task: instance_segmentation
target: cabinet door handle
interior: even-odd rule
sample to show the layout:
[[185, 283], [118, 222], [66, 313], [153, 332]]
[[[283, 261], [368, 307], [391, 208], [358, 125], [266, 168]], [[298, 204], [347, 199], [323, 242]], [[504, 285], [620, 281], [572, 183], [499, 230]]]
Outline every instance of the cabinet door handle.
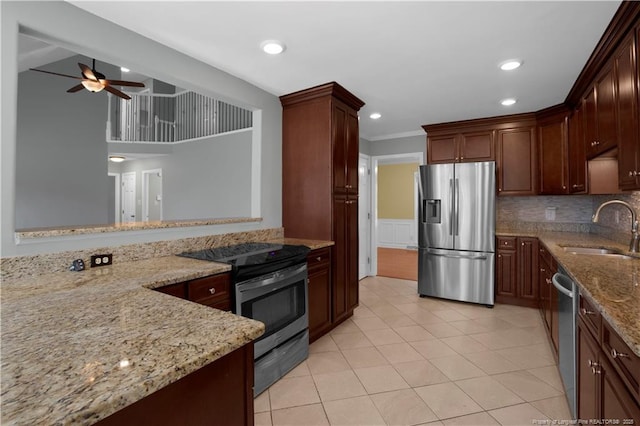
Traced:
[[612, 348], [611, 351], [611, 355], [614, 359], [628, 357], [629, 355], [625, 353], [619, 352], [614, 348]]
[[546, 269], [544, 268], [540, 268], [540, 272], [546, 272]]
[[598, 367], [599, 365], [600, 364], [596, 362], [591, 360], [590, 358], [588, 361], [589, 368], [590, 367]]
[[580, 308], [580, 311], [582, 315], [593, 315], [596, 313], [585, 308]]
[[322, 259], [320, 256], [316, 258], [316, 259], [319, 263]]
[[210, 288], [208, 289], [210, 294], [212, 295], [215, 294], [216, 290], [215, 288]]
[[464, 156], [462, 156], [461, 155], [460, 160], [464, 160]]
[[598, 367], [591, 367], [591, 371], [593, 375], [597, 374], [601, 374], [601, 369]]
[[629, 177], [634, 177], [639, 175], [640, 174], [639, 172], [634, 170], [635, 171], [629, 171]]

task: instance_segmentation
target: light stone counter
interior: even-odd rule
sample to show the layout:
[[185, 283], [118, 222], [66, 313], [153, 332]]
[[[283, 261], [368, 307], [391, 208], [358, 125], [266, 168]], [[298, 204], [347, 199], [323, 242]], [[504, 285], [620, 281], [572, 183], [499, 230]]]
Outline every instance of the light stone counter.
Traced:
[[57, 272], [40, 276], [3, 280], [0, 294], [2, 329], [1, 366], [2, 425], [67, 424], [91, 424], [216, 360], [260, 336], [265, 331], [262, 323], [151, 290], [165, 285], [227, 271], [229, 265], [170, 256], [127, 262], [77, 272]]
[[332, 241], [318, 240], [304, 239], [284, 237], [270, 240], [267, 242], [273, 243], [280, 244], [299, 245], [307, 246], [310, 250], [314, 250], [335, 245], [336, 244]]
[[523, 234], [513, 230], [498, 230], [496, 236], [536, 236], [549, 251], [559, 264], [580, 287], [580, 292], [595, 304], [605, 318], [635, 353], [640, 357], [640, 256], [636, 259], [622, 259], [605, 256], [571, 254], [562, 248], [566, 246], [600, 247], [616, 249], [626, 252], [629, 247], [594, 234], [562, 232], [527, 232]]

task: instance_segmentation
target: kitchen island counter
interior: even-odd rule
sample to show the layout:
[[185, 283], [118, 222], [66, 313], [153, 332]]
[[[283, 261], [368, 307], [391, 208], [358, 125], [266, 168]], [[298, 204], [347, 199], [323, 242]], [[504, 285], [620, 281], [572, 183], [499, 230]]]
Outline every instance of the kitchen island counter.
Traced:
[[79, 272], [59, 272], [26, 278], [3, 280], [1, 293], [2, 347], [1, 360], [2, 424], [92, 424], [219, 359], [259, 337], [265, 331], [262, 323], [164, 294], [150, 289], [228, 271], [229, 265], [201, 261], [175, 256], [167, 256], [94, 268]]
[[563, 249], [568, 246], [579, 247], [600, 247], [614, 249], [627, 253], [628, 246], [618, 243], [595, 234], [566, 232], [527, 232], [522, 234], [515, 230], [497, 230], [496, 236], [516, 236], [516, 235], [537, 237], [571, 278], [578, 284], [581, 294], [591, 301], [636, 355], [640, 356], [640, 256], [636, 254], [637, 259], [623, 259], [609, 256], [574, 254]]

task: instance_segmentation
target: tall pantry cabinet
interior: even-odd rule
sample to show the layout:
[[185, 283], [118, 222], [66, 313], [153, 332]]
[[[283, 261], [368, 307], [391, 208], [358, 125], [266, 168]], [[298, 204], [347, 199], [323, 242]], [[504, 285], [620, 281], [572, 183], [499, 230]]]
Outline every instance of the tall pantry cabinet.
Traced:
[[283, 108], [283, 174], [282, 178], [283, 224], [285, 237], [327, 240], [335, 241], [331, 258], [332, 274], [331, 293], [332, 307], [332, 321], [334, 326], [351, 315], [358, 302], [358, 164], [359, 150], [358, 111], [365, 103], [337, 83], [332, 82], [280, 97]]

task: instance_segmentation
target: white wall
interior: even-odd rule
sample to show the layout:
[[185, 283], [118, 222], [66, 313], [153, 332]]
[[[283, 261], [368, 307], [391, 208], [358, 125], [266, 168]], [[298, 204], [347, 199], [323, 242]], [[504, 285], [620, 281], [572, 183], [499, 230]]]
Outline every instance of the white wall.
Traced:
[[[60, 1], [28, 2], [13, 2], [1, 1], [1, 47], [2, 55], [0, 89], [1, 106], [0, 139], [0, 193], [1, 197], [0, 256], [4, 257], [20, 255], [45, 253], [77, 249], [163, 240], [281, 226], [281, 139], [281, 107], [278, 98], [248, 83], [169, 48], [86, 12], [68, 3]], [[163, 81], [257, 111], [261, 125], [259, 161], [254, 168], [261, 174], [254, 181], [261, 187], [259, 209], [263, 222], [236, 225], [115, 233], [78, 238], [53, 239], [17, 244], [14, 239], [15, 224], [16, 122], [17, 89], [18, 85], [17, 38], [19, 29], [28, 34], [40, 37], [52, 43], [89, 57], [96, 57], [113, 64], [126, 64], [130, 68]]]

